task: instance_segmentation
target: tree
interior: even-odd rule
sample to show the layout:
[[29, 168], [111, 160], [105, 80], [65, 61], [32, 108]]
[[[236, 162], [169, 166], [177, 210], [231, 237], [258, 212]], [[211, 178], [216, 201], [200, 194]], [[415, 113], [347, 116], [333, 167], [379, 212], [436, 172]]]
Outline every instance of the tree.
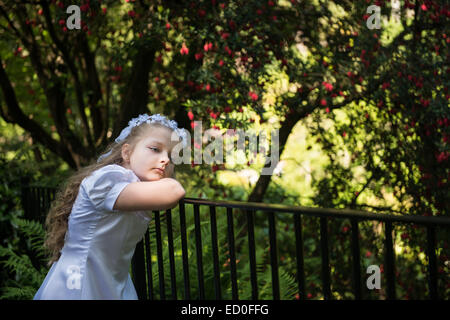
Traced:
[[[117, 135], [130, 118], [148, 110], [173, 115], [181, 125], [189, 128], [189, 120], [201, 119], [221, 128], [246, 127], [256, 122], [266, 123], [269, 117], [275, 119], [280, 133], [280, 155], [295, 124], [308, 117], [333, 118], [337, 109], [344, 110], [351, 116], [353, 123], [339, 126], [338, 133], [349, 136], [361, 128], [361, 112], [367, 110], [355, 106], [364, 101], [368, 108], [374, 104], [381, 108], [370, 111], [369, 118], [385, 119], [393, 125], [385, 128], [363, 125], [376, 131], [373, 147], [384, 141], [387, 132], [394, 139], [393, 131], [401, 120], [415, 121], [413, 127], [419, 131], [411, 143], [411, 150], [418, 151], [425, 138], [421, 133], [430, 132], [425, 141], [427, 161], [418, 154], [417, 162], [425, 172], [436, 172], [440, 185], [436, 191], [442, 192], [442, 184], [448, 186], [448, 171], [442, 164], [448, 163], [448, 128], [441, 127], [432, 136], [430, 127], [438, 117], [445, 126], [448, 122], [446, 86], [447, 73], [440, 69], [448, 54], [446, 50], [448, 37], [442, 31], [449, 13], [448, 6], [436, 1], [402, 2], [399, 11], [401, 29], [388, 40], [382, 40], [393, 28], [368, 29], [367, 1], [190, 1], [85, 1], [81, 2], [81, 30], [68, 30], [66, 25], [68, 1], [35, 1], [23, 2], [5, 1], [1, 6], [2, 38], [6, 39], [2, 48], [0, 80], [3, 96], [1, 115], [7, 122], [16, 123], [30, 133], [34, 139], [59, 156], [72, 167], [78, 167], [88, 162]], [[374, 164], [365, 168], [373, 181], [391, 180], [393, 184], [405, 184], [404, 179], [391, 177], [391, 170], [381, 171]], [[261, 202], [271, 180], [271, 175], [261, 175], [248, 200]], [[288, 77], [288, 86], [276, 94], [275, 102], [268, 101], [266, 91], [282, 74]], [[411, 157], [409, 153], [392, 152], [382, 160], [393, 165]], [[391, 15], [391, 4], [381, 0], [374, 2], [380, 9], [380, 19]], [[431, 108], [421, 110], [418, 118], [412, 119], [412, 104], [404, 104], [412, 98], [417, 105], [428, 104]], [[33, 99], [23, 93], [31, 90], [44, 103], [33, 106]], [[329, 139], [317, 126], [316, 133], [322, 135], [321, 143], [331, 147]], [[430, 72], [419, 73], [419, 60], [430, 67]], [[347, 147], [362, 156], [361, 152], [343, 139]], [[318, 201], [323, 205], [330, 205], [330, 197]], [[368, 163], [373, 164], [372, 153], [367, 152]], [[330, 185], [324, 182], [319, 185], [322, 191]], [[446, 205], [440, 195], [436, 203]], [[47, 124], [42, 120], [49, 116], [53, 119]], [[407, 146], [402, 135], [397, 140]], [[25, 82], [22, 75], [17, 70], [25, 70]], [[431, 155], [437, 152], [439, 157], [432, 160]], [[439, 171], [433, 169], [439, 159]], [[431, 198], [435, 189], [427, 189]], [[356, 197], [348, 203], [355, 204]], [[402, 77], [397, 76], [401, 67]], [[328, 181], [337, 181], [335, 176]]]

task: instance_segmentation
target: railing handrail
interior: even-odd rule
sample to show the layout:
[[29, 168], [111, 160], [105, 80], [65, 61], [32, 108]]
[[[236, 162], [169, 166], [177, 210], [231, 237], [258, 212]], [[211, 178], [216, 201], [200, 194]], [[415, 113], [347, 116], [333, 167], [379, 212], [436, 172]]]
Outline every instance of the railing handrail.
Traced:
[[[413, 223], [425, 225], [450, 225], [450, 217], [443, 216], [439, 217], [435, 216], [424, 216], [400, 215], [394, 215], [390, 213], [376, 213], [368, 211], [352, 209], [319, 208], [287, 205], [281, 204], [272, 204], [256, 202], [248, 202], [228, 200], [211, 200], [196, 198], [192, 198], [188, 197], [181, 200], [187, 203], [202, 205], [211, 205], [228, 208], [237, 208], [247, 210], [273, 211], [296, 214], [304, 214], [319, 217], [328, 217], [332, 216], [338, 218], [351, 218], [361, 220], [370, 220], [385, 221], [405, 223]], [[32, 186], [23, 186], [30, 188], [38, 188], [56, 190], [52, 187]]]
[[450, 225], [450, 217], [422, 216], [398, 215], [376, 213], [367, 211], [351, 209], [318, 208], [277, 204], [272, 204], [253, 202], [245, 202], [226, 200], [215, 200], [213, 201], [204, 199], [192, 198], [184, 198], [180, 201], [187, 203], [202, 205], [211, 205], [228, 208], [237, 208], [245, 210], [251, 210], [272, 211], [296, 214], [303, 214], [320, 217], [329, 217], [331, 216], [339, 218], [352, 218], [360, 220], [372, 220], [419, 224], [432, 225]]

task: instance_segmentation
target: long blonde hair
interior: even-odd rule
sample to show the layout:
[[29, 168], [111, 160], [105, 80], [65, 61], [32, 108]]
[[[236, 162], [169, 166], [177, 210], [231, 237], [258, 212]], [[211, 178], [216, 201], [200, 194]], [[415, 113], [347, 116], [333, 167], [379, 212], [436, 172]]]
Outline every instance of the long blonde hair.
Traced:
[[122, 151], [122, 147], [125, 143], [130, 144], [132, 152], [137, 143], [145, 134], [150, 127], [159, 126], [163, 125], [156, 123], [149, 124], [145, 123], [133, 128], [127, 138], [120, 142], [110, 144], [106, 149], [106, 151], [112, 150], [110, 154], [99, 161], [80, 169], [67, 179], [67, 180], [58, 190], [56, 194], [55, 199], [52, 203], [45, 222], [46, 234], [44, 242], [44, 246], [48, 252], [49, 258], [48, 264], [49, 266], [54, 262], [58, 260], [60, 256], [60, 251], [64, 245], [65, 236], [68, 228], [68, 219], [79, 191], [80, 186], [84, 178], [88, 176], [93, 172], [107, 165], [116, 164], [123, 165]]

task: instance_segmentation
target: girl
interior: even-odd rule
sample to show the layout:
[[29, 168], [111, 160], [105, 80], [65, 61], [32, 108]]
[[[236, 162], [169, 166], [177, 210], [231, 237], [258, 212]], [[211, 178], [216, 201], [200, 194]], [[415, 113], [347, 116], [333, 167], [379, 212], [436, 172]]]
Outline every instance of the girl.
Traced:
[[140, 241], [147, 229], [150, 219], [145, 211], [164, 210], [175, 207], [181, 198], [185, 196], [185, 191], [179, 182], [172, 178], [173, 166], [170, 160], [171, 149], [180, 141], [171, 140], [174, 135], [186, 146], [186, 134], [182, 129], [178, 129], [176, 121], [170, 121], [163, 116], [157, 114], [152, 116], [144, 115], [132, 119], [113, 144], [109, 146], [110, 151], [99, 158], [97, 162], [83, 169], [70, 178], [65, 187], [59, 191], [46, 219], [47, 233], [44, 245], [49, 249], [51, 256], [49, 263], [51, 267], [41, 286], [33, 299], [137, 299], [137, 295], [128, 271], [136, 244]]

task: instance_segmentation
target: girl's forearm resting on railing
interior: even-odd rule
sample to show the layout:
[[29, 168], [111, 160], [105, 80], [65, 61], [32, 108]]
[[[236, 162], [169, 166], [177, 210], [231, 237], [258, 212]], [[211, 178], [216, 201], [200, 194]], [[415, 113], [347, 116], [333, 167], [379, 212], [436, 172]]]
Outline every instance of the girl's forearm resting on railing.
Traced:
[[134, 182], [127, 185], [118, 196], [113, 209], [123, 211], [129, 211], [152, 210], [160, 211], [174, 208], [178, 204], [179, 200], [185, 196], [185, 191], [181, 184], [176, 180], [172, 178], [163, 178], [156, 181], [150, 181]]

